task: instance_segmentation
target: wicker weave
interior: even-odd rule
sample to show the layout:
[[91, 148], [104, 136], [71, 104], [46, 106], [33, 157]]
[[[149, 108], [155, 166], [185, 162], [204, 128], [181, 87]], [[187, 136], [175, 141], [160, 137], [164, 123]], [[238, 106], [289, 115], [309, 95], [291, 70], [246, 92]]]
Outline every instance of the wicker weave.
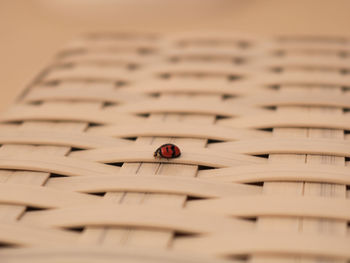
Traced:
[[[1, 115], [0, 134], [0, 243], [0, 262], [260, 262], [347, 262], [350, 258], [349, 226], [350, 216], [350, 171], [349, 167], [350, 147], [350, 80], [349, 69], [350, 39], [338, 37], [278, 37], [265, 39], [238, 35], [166, 36], [143, 34], [108, 34], [90, 34], [66, 46], [9, 111]], [[181, 158], [156, 160], [152, 154], [158, 146], [168, 142], [178, 145], [182, 151]]]

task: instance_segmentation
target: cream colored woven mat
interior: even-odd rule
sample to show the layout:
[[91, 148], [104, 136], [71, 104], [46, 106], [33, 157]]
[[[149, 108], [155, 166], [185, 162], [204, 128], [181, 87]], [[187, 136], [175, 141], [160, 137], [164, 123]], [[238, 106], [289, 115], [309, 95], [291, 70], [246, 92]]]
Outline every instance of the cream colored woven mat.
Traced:
[[[350, 39], [330, 37], [279, 37], [263, 39], [236, 35], [168, 36], [137, 34], [92, 34], [66, 46], [12, 108], [1, 116], [0, 135], [0, 243], [0, 262], [295, 262], [348, 262], [350, 255], [349, 221], [350, 217], [350, 170], [349, 166], [350, 148], [350, 58]], [[182, 151], [181, 158], [155, 160], [152, 153], [158, 146], [168, 142], [178, 145]]]

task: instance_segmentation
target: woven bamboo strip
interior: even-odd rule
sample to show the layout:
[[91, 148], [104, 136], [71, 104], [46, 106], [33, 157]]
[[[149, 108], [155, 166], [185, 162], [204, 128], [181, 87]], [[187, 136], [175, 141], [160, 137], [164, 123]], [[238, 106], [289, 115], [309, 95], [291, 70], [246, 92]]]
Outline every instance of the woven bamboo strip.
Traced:
[[0, 167], [3, 169], [11, 169], [44, 172], [63, 175], [68, 176], [73, 176], [86, 175], [86, 176], [99, 174], [103, 175], [110, 174], [116, 174], [120, 169], [119, 167], [104, 165], [97, 163], [85, 161], [80, 159], [56, 156], [48, 156], [45, 154], [39, 154], [35, 153], [30, 155], [27, 154], [23, 156], [23, 151], [19, 151], [19, 153], [12, 157], [7, 155], [3, 156], [0, 161]]
[[338, 129], [349, 130], [350, 128], [349, 122], [350, 118], [350, 114], [346, 114], [339, 116], [332, 116], [326, 115], [319, 113], [305, 112], [301, 115], [294, 112], [286, 113], [282, 114], [280, 113], [270, 113], [232, 119], [226, 119], [220, 120], [220, 124], [230, 126], [236, 128], [247, 128], [264, 129], [272, 127], [295, 128], [301, 127], [320, 128]]
[[119, 137], [124, 137], [153, 136], [151, 135], [162, 137], [175, 137], [205, 138], [215, 140], [237, 140], [246, 138], [246, 139], [254, 137], [269, 137], [270, 133], [262, 131], [258, 131], [252, 130], [227, 127], [217, 127], [217, 125], [184, 123], [169, 122], [166, 126], [161, 122], [154, 122], [150, 123], [144, 123], [139, 125], [135, 124], [119, 126], [117, 125], [109, 125], [93, 127], [87, 133]]
[[277, 181], [301, 181], [316, 182], [335, 183], [347, 185], [350, 179], [348, 175], [350, 171], [348, 167], [340, 167], [342, 166], [335, 167], [332, 165], [324, 165], [296, 164], [287, 169], [284, 163], [279, 164], [272, 164], [268, 163], [261, 165], [255, 165], [241, 166], [217, 169], [215, 171], [207, 170], [200, 171], [199, 173], [202, 177], [219, 181], [241, 182], [246, 183], [260, 182]]
[[[299, 234], [262, 232], [258, 232], [252, 233], [239, 232], [234, 235], [224, 235], [220, 237], [204, 238], [189, 238], [178, 243], [178, 248], [199, 253], [211, 255], [221, 255], [234, 254], [238, 255], [247, 254], [254, 254], [259, 255], [263, 258], [278, 262], [285, 261], [280, 255], [295, 255], [297, 254], [306, 258], [335, 258], [335, 260], [344, 260], [349, 258], [349, 238], [341, 237]], [[268, 239], [265, 235], [269, 235]]]
[[260, 192], [260, 187], [240, 184], [228, 184], [216, 182], [209, 180], [201, 179], [185, 178], [167, 175], [155, 177], [151, 175], [144, 175], [141, 177], [134, 175], [122, 175], [118, 172], [118, 176], [111, 175], [107, 176], [100, 175], [92, 177], [84, 176], [72, 178], [57, 178], [51, 179], [49, 183], [45, 186], [60, 189], [67, 189], [71, 191], [97, 193], [104, 190], [113, 191], [141, 192], [179, 194], [185, 194], [189, 196], [208, 198], [214, 198], [239, 194], [256, 194]]
[[[57, 261], [64, 262], [70, 262], [80, 260], [85, 262], [100, 263], [112, 263], [116, 261], [120, 261], [130, 263], [152, 262], [159, 263], [163, 262], [186, 263], [239, 263], [242, 261], [220, 259], [211, 256], [188, 253], [177, 253], [175, 252], [149, 248], [121, 247], [106, 247], [88, 246], [71, 248], [73, 247], [65, 245], [54, 248], [48, 247], [42, 248], [38, 247], [32, 248], [26, 248], [16, 252], [9, 250], [4, 250], [1, 258], [11, 263], [14, 262], [36, 263], [53, 262]], [[46, 255], [54, 255], [54, 257], [49, 257]]]
[[113, 103], [126, 103], [131, 100], [137, 102], [147, 98], [140, 94], [136, 94], [126, 90], [127, 89], [115, 89], [114, 84], [106, 82], [108, 83], [100, 83], [93, 85], [84, 85], [80, 83], [67, 83], [65, 86], [64, 84], [57, 87], [52, 87], [48, 88], [44, 86], [38, 86], [24, 98], [24, 101], [31, 102], [35, 103], [39, 101], [79, 101]]
[[28, 144], [45, 145], [60, 145], [73, 147], [75, 148], [90, 149], [102, 147], [114, 147], [130, 145], [133, 144], [128, 140], [113, 138], [109, 138], [104, 136], [100, 136], [92, 135], [81, 132], [68, 132], [46, 131], [29, 130], [7, 129], [9, 130], [3, 129], [0, 132], [0, 143]]

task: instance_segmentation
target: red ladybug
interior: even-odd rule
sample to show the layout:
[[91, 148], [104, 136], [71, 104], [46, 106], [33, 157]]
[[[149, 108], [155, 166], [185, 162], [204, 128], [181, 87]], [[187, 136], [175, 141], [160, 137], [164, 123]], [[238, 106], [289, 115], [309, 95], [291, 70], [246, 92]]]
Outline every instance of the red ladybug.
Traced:
[[159, 147], [154, 153], [154, 157], [157, 158], [157, 157], [162, 158], [175, 158], [180, 156], [181, 154], [180, 150], [176, 145], [168, 143], [169, 144], [164, 144]]

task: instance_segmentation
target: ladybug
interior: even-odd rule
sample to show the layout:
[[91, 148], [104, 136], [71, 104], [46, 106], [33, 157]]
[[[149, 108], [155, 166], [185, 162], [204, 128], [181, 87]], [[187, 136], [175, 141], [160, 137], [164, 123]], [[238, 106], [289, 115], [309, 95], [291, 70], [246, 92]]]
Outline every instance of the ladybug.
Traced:
[[157, 158], [157, 157], [162, 158], [175, 158], [180, 156], [181, 154], [180, 150], [176, 145], [168, 143], [169, 144], [164, 144], [159, 147], [159, 149], [158, 147], [154, 153], [154, 157]]

